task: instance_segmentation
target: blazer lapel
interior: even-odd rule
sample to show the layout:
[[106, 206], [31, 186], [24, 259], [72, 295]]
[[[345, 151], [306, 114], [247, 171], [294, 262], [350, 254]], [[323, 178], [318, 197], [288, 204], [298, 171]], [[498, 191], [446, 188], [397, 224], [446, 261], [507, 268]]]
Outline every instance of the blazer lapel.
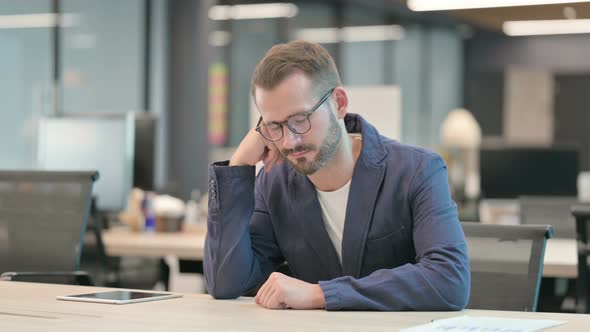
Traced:
[[304, 239], [315, 252], [322, 265], [323, 273], [328, 272], [327, 279], [343, 276], [339, 259], [334, 247], [325, 228], [320, 206], [315, 188], [311, 182], [306, 176], [298, 174], [295, 170], [290, 169], [289, 174], [289, 198], [292, 204], [292, 215], [296, 218], [295, 222], [301, 224], [303, 229]]
[[348, 201], [343, 235], [342, 254], [342, 266], [343, 274], [352, 276], [356, 278], [360, 277], [362, 263], [368, 232], [371, 222], [375, 204], [384, 175], [385, 166], [382, 164], [372, 165], [368, 165], [359, 158], [356, 165], [351, 184]]

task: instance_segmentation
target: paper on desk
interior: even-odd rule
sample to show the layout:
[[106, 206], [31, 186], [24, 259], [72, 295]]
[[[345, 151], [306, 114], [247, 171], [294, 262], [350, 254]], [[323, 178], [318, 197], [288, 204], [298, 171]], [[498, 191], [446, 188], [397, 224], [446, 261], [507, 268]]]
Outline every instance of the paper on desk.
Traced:
[[404, 332], [437, 332], [441, 331], [450, 332], [459, 332], [463, 331], [476, 332], [529, 332], [538, 331], [567, 323], [565, 321], [530, 319], [518, 319], [490, 317], [472, 317], [467, 315], [452, 318], [436, 320], [430, 323], [400, 330]]

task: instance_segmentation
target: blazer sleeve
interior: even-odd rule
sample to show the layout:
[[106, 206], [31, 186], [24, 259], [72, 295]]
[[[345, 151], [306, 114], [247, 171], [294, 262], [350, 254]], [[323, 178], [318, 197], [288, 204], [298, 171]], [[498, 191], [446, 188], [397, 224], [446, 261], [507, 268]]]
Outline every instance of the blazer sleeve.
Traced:
[[276, 242], [267, 207], [262, 195], [255, 184], [255, 166], [227, 166], [229, 162], [221, 162], [210, 165], [209, 170], [209, 210], [208, 215], [204, 257], [204, 270], [207, 290], [214, 298], [223, 299], [236, 298], [259, 286], [284, 260]]
[[410, 186], [409, 202], [413, 218], [413, 237], [416, 254], [416, 263], [403, 265], [395, 268], [378, 270], [363, 278], [357, 279], [347, 276], [319, 283], [324, 293], [326, 301], [326, 309], [331, 310], [460, 310], [466, 306], [469, 296], [470, 280], [469, 263], [464, 235], [458, 219], [456, 205], [450, 197], [445, 163], [440, 156], [432, 154], [420, 164]]

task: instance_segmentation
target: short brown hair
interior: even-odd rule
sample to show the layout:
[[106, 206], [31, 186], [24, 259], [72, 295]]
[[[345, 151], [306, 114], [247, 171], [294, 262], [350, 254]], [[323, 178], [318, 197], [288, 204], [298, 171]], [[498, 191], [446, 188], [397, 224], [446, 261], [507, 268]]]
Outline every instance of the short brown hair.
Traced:
[[272, 89], [278, 85], [291, 74], [299, 70], [312, 80], [315, 88], [320, 89], [317, 93], [322, 94], [330, 89], [341, 85], [341, 80], [333, 59], [330, 55], [327, 50], [318, 44], [301, 40], [297, 40], [284, 44], [279, 44], [272, 47], [258, 64], [255, 69], [252, 77], [251, 86], [251, 94], [255, 99], [255, 88], [257, 87], [268, 90]]

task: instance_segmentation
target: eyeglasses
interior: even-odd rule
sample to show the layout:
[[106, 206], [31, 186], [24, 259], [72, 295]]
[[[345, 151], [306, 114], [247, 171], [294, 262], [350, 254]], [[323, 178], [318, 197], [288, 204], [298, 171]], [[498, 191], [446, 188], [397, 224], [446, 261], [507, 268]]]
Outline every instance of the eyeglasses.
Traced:
[[329, 90], [309, 112], [301, 113], [290, 116], [286, 121], [280, 122], [274, 122], [267, 124], [262, 123], [262, 117], [260, 117], [256, 129], [264, 138], [270, 141], [277, 141], [283, 138], [284, 134], [283, 126], [285, 123], [291, 131], [297, 134], [306, 134], [311, 128], [311, 122], [309, 118], [325, 101], [329, 99], [335, 88]]

